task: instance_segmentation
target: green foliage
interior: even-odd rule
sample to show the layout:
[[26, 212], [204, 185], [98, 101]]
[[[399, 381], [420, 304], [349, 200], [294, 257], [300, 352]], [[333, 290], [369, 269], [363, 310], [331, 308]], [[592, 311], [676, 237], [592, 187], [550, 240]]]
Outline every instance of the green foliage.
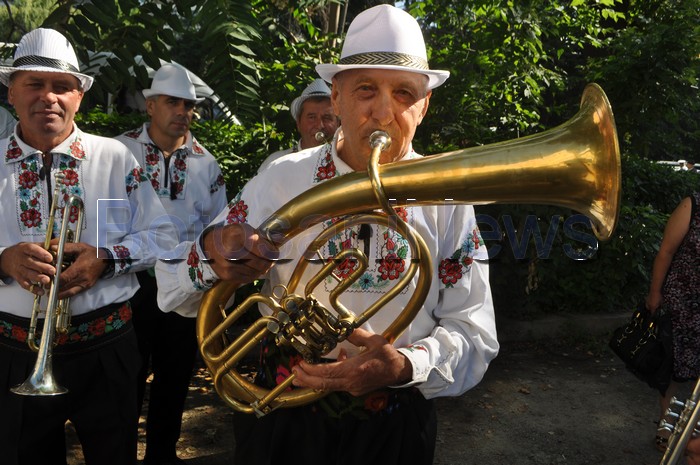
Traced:
[[[193, 123], [192, 132], [200, 143], [209, 150], [219, 163], [226, 181], [228, 197], [233, 197], [256, 172], [259, 165], [270, 152], [269, 143], [278, 144], [279, 134], [274, 132], [271, 127], [257, 127], [249, 128], [223, 121], [200, 120]], [[108, 137], [113, 137], [140, 126], [147, 120], [147, 116], [142, 114], [132, 114], [122, 115], [114, 113], [110, 114], [102, 112], [98, 107], [85, 113], [76, 114], [76, 123], [84, 131]]]
[[674, 160], [680, 158], [693, 158], [692, 150], [700, 144], [698, 81], [700, 74], [700, 29], [698, 21], [699, 0], [670, 1], [631, 1], [631, 10], [626, 24], [610, 42], [604, 55], [589, 57], [585, 74], [589, 79], [598, 81], [606, 88], [615, 112], [621, 142], [628, 151], [653, 160]]
[[105, 137], [113, 137], [135, 128], [143, 124], [147, 119], [145, 115], [136, 114], [122, 115], [114, 113], [110, 114], [104, 113], [101, 109], [96, 107], [85, 113], [80, 113], [76, 114], [75, 120], [80, 129], [86, 132], [101, 135]]

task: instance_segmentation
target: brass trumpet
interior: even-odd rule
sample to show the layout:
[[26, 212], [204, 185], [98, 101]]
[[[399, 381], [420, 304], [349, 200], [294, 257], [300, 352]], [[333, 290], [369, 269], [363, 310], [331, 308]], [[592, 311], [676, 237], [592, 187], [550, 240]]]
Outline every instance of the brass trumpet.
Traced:
[[[386, 199], [398, 199], [397, 207], [411, 201], [412, 206], [442, 204], [449, 198], [454, 203], [476, 204], [497, 203], [538, 203], [571, 208], [591, 218], [594, 232], [601, 241], [611, 237], [618, 218], [620, 193], [620, 155], [613, 114], [606, 96], [599, 86], [591, 84], [584, 90], [579, 111], [571, 120], [549, 131], [520, 139], [411, 160], [378, 165], [379, 153], [387, 142], [380, 137], [371, 141], [373, 146], [368, 172], [350, 173], [327, 181], [297, 196], [264, 221], [257, 231], [280, 245], [309, 227], [308, 218], [350, 217], [341, 227], [362, 223], [391, 224], [400, 234], [414, 242], [413, 255], [425, 270], [419, 274], [415, 292], [401, 314], [382, 334], [388, 341], [395, 341], [420, 309], [430, 288], [430, 257], [421, 238], [396, 218]], [[333, 277], [334, 260], [305, 286], [303, 294], [294, 294], [308, 261], [302, 258], [281, 295], [254, 294], [228, 315], [224, 308], [235, 289], [230, 283], [220, 282], [204, 294], [197, 319], [197, 335], [203, 358], [213, 376], [217, 393], [235, 410], [262, 416], [277, 408], [305, 405], [328, 393], [309, 389], [287, 390], [289, 380], [269, 390], [256, 385], [237, 369], [240, 362], [265, 337], [273, 335], [278, 346], [291, 346], [305, 357], [321, 357], [373, 315], [393, 297], [387, 294], [362, 313], [351, 311], [340, 304], [339, 297], [361, 274], [342, 280], [329, 296], [333, 311], [323, 308], [313, 296], [313, 289], [327, 277]], [[224, 334], [245, 312], [257, 304], [265, 304], [273, 314], [261, 318], [230, 344]], [[314, 240], [304, 256], [309, 256], [338, 229], [330, 227]], [[360, 250], [349, 253], [361, 264], [366, 259]]]
[[[54, 380], [52, 366], [53, 347], [56, 333], [63, 334], [67, 332], [70, 326], [71, 313], [69, 307], [69, 299], [58, 299], [59, 282], [61, 271], [67, 265], [64, 261], [64, 250], [66, 242], [78, 242], [80, 237], [84, 214], [84, 206], [82, 200], [77, 196], [73, 195], [68, 197], [64, 207], [59, 239], [54, 261], [56, 271], [50, 286], [46, 311], [41, 309], [41, 296], [35, 295], [27, 342], [30, 348], [37, 353], [37, 360], [29, 377], [21, 384], [11, 389], [14, 394], [30, 396], [51, 396], [67, 393], [67, 389], [57, 384]], [[61, 194], [60, 187], [64, 178], [60, 173], [56, 175], [55, 185], [45, 239], [44, 248], [49, 251], [58, 199]], [[36, 343], [36, 332], [39, 313], [45, 313], [44, 324], [39, 343]], [[75, 229], [69, 229], [70, 217], [72, 208], [76, 208], [78, 212]]]

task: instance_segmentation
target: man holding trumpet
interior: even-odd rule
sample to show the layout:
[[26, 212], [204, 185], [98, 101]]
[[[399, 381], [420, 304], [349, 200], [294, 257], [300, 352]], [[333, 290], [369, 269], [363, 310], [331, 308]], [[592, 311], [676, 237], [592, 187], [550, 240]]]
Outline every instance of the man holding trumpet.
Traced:
[[[122, 143], [85, 133], [74, 124], [74, 116], [94, 79], [82, 73], [72, 46], [62, 34], [50, 29], [35, 29], [24, 36], [17, 47], [12, 66], [0, 67], [0, 81], [8, 87], [8, 98], [20, 119], [13, 133], [0, 141], [0, 153], [5, 160], [0, 166], [0, 206], [4, 223], [0, 231], [0, 367], [0, 408], [0, 447], [3, 465], [66, 464], [65, 425], [69, 419], [77, 431], [87, 465], [135, 464], [137, 437], [136, 378], [139, 367], [139, 356], [132, 327], [129, 300], [139, 287], [134, 272], [154, 265], [158, 248], [169, 250], [174, 235], [167, 224], [157, 224], [166, 214], [137, 161]], [[45, 302], [47, 294], [59, 300], [68, 299], [72, 321], [63, 328], [42, 328], [41, 321], [56, 313], [56, 306]], [[28, 347], [36, 344], [29, 340], [33, 302], [38, 295], [38, 333], [43, 343], [53, 333], [53, 342], [39, 344], [39, 355]], [[47, 387], [34, 382], [33, 366], [43, 380], [55, 378], [55, 386]], [[60, 233], [64, 226], [81, 237], [79, 242], [70, 241]], [[75, 196], [82, 201], [64, 208], [69, 196]], [[85, 221], [79, 224], [81, 202]], [[53, 256], [60, 243], [64, 253]], [[54, 361], [40, 366], [41, 359]], [[60, 261], [68, 266], [57, 270]]]

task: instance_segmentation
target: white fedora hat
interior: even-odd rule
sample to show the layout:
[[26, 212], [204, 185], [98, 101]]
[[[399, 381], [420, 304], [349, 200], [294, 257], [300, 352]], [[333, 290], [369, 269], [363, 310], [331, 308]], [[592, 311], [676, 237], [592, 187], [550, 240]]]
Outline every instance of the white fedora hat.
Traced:
[[290, 106], [290, 111], [294, 119], [297, 120], [300, 115], [302, 104], [308, 99], [313, 97], [330, 98], [331, 96], [331, 90], [325, 82], [321, 79], [316, 79], [304, 89], [300, 96], [293, 100]]
[[0, 66], [0, 81], [8, 87], [11, 74], [20, 71], [31, 71], [65, 73], [75, 76], [80, 82], [83, 91], [88, 91], [93, 82], [93, 77], [80, 73], [78, 60], [71, 44], [61, 33], [52, 29], [38, 28], [29, 32], [22, 37], [15, 52], [12, 67]]
[[151, 84], [151, 88], [141, 91], [146, 99], [158, 95], [166, 95], [196, 102], [201, 102], [204, 98], [197, 98], [194, 85], [188, 74], [187, 70], [180, 65], [172, 63], [166, 63], [160, 67], [154, 76]]
[[432, 89], [444, 83], [449, 76], [449, 71], [429, 70], [426, 50], [422, 32], [418, 23], [411, 15], [396, 7], [384, 4], [367, 9], [355, 17], [348, 29], [341, 53], [341, 57], [338, 64], [321, 64], [316, 66], [316, 71], [324, 80], [331, 82], [334, 75], [344, 70], [362, 68], [373, 68], [414, 72], [426, 75], [429, 79], [429, 88]]

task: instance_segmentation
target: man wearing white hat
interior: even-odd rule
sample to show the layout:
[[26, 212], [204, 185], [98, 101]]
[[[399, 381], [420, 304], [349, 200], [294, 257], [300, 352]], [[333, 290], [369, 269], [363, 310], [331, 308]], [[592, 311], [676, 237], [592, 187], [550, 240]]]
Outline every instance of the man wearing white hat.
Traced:
[[[292, 375], [293, 385], [331, 392], [307, 406], [278, 409], [258, 419], [251, 415], [235, 415], [236, 439], [236, 463], [278, 463], [291, 456], [301, 464], [432, 464], [436, 436], [436, 421], [432, 398], [459, 395], [479, 383], [498, 348], [487, 265], [482, 260], [488, 259], [471, 206], [446, 203], [440, 206], [397, 206], [395, 214], [411, 225], [423, 237], [433, 262], [432, 280], [424, 302], [415, 318], [393, 343], [381, 336], [409, 303], [416, 288], [416, 278], [337, 348], [323, 356], [325, 363], [310, 363], [268, 342], [256, 382], [269, 389]], [[280, 245], [279, 260], [273, 262], [269, 252], [279, 237], [265, 237], [270, 215], [299, 194], [310, 195], [316, 185], [340, 186], [335, 196], [354, 195], [344, 176], [354, 179], [368, 168], [371, 134], [380, 129], [390, 136], [392, 144], [381, 153], [380, 163], [421, 158], [412, 150], [412, 137], [426, 114], [432, 90], [443, 83], [450, 73], [429, 68], [419, 23], [403, 10], [384, 4], [360, 13], [349, 26], [339, 63], [319, 65], [315, 69], [324, 80], [332, 82], [332, 105], [342, 122], [332, 143], [283, 158], [250, 181], [198, 241], [191, 244], [187, 263], [157, 263], [156, 271], [159, 282], [159, 300], [165, 308], [213, 286], [219, 279], [237, 285], [266, 272], [264, 292], [268, 295], [275, 286], [286, 285], [307, 246], [322, 230], [338, 224], [338, 218], [317, 218], [308, 229]], [[341, 260], [333, 275], [322, 278], [313, 289], [313, 298], [326, 308], [335, 308], [332, 292], [339, 286], [348, 286], [337, 300], [354, 312], [363, 311], [403, 276], [414, 258], [405, 236], [380, 224], [346, 226], [328, 235], [318, 251], [322, 258], [331, 258], [344, 249], [363, 250], [369, 261], [364, 271], [355, 259]], [[300, 280], [302, 289], [324, 264], [322, 260], [310, 260]], [[357, 268], [359, 279], [344, 281]], [[261, 234], [249, 229], [265, 223]], [[269, 309], [261, 304], [260, 313], [270, 314]]]
[[[72, 46], [62, 34], [50, 29], [36, 29], [24, 35], [16, 49], [12, 66], [0, 67], [0, 81], [8, 87], [8, 99], [20, 119], [12, 135], [0, 141], [0, 152], [5, 160], [0, 166], [0, 211], [4, 223], [0, 231], [0, 367], [0, 407], [0, 447], [3, 464], [66, 464], [65, 424], [69, 419], [77, 431], [87, 465], [130, 465], [135, 463], [137, 439], [136, 376], [140, 365], [129, 300], [138, 289], [137, 271], [152, 267], [161, 251], [168, 252], [174, 245], [172, 228], [166, 223], [156, 227], [166, 214], [138, 162], [124, 145], [114, 140], [83, 133], [72, 120], [94, 79], [82, 73]], [[54, 363], [45, 376], [68, 392], [57, 396], [35, 395], [42, 383], [32, 381], [11, 392], [11, 388], [23, 383], [35, 366], [37, 354], [28, 347], [28, 333], [35, 296], [41, 296], [41, 309], [47, 307], [47, 298], [70, 299], [71, 322], [64, 332], [55, 331], [54, 344], [35, 341]], [[80, 242], [66, 242], [59, 282], [52, 254], [44, 248], [44, 241], [50, 238], [55, 249], [65, 215], [67, 228], [80, 234]], [[78, 206], [65, 207], [68, 196], [79, 196], [84, 206], [84, 222], [79, 230]], [[38, 336], [46, 314], [40, 312]], [[55, 218], [51, 219], [53, 199], [56, 205]]]
[[331, 140], [337, 129], [339, 122], [334, 112], [330, 101], [331, 91], [327, 84], [321, 79], [316, 79], [305, 88], [301, 95], [293, 100], [290, 106], [290, 112], [295, 121], [300, 137], [299, 141], [291, 148], [275, 152], [266, 158], [260, 166], [258, 172], [262, 171], [272, 162], [285, 155], [314, 147]]
[[[178, 241], [193, 240], [227, 204], [226, 192], [222, 173], [214, 157], [195, 139], [190, 130], [195, 104], [200, 101], [185, 68], [176, 64], [163, 64], [154, 75], [151, 88], [143, 90], [150, 122], [116, 137], [134, 153], [179, 233]], [[154, 273], [150, 270], [137, 273], [141, 288], [131, 301], [134, 310], [134, 323], [143, 363], [139, 378], [139, 406], [143, 402], [147, 377], [152, 371], [153, 377], [150, 387], [146, 433], [145, 465], [182, 463], [176, 456], [176, 445], [180, 435], [182, 415], [197, 351], [195, 327], [198, 302], [183, 304], [162, 313], [156, 301], [157, 289]]]

